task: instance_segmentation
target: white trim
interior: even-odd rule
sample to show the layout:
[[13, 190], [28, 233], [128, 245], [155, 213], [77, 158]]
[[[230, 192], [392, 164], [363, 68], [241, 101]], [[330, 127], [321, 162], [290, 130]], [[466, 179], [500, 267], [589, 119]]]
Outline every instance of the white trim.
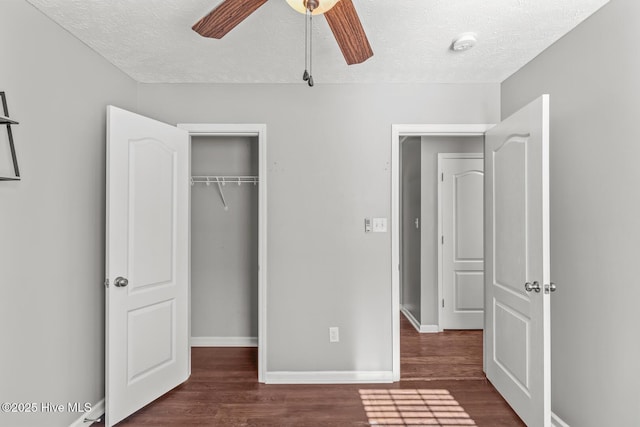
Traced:
[[267, 129], [266, 124], [178, 124], [177, 127], [188, 131], [191, 136], [257, 136], [258, 142], [259, 169], [258, 174], [260, 182], [259, 186], [258, 205], [259, 214], [258, 223], [258, 268], [259, 272], [258, 283], [258, 382], [265, 382], [265, 372], [267, 364], [267, 234]]
[[420, 325], [413, 315], [405, 306], [401, 304], [400, 306], [400, 310], [401, 312], [405, 317], [412, 325], [416, 330], [416, 331], [420, 332]]
[[341, 384], [364, 383], [392, 383], [392, 371], [293, 371], [277, 371], [275, 372], [266, 372], [266, 384]]
[[258, 337], [200, 337], [191, 337], [190, 342], [191, 347], [258, 347]]
[[81, 414], [69, 427], [79, 427], [88, 426], [94, 424], [94, 421], [85, 421], [86, 419], [90, 419], [94, 420], [103, 419], [105, 412], [105, 400], [104, 398], [92, 405], [91, 410], [87, 412]]
[[442, 328], [441, 330], [438, 325], [420, 325], [419, 333], [437, 333], [442, 332]]
[[[437, 297], [438, 317], [438, 324], [442, 330], [448, 326], [443, 324], [442, 313], [443, 308], [441, 302], [444, 296], [442, 271], [443, 267], [443, 252], [442, 254], [443, 245], [438, 243], [437, 258], [437, 287], [438, 293]], [[484, 159], [484, 153], [438, 153], [437, 170], [437, 177], [440, 177], [443, 172], [441, 162], [445, 159], [464, 159], [468, 158], [475, 159]], [[437, 188], [437, 236], [443, 236], [442, 219], [442, 180], [437, 178], [438, 185]]]
[[409, 310], [403, 305], [401, 305], [401, 313], [403, 314], [416, 330], [417, 332], [422, 333], [436, 333], [440, 332], [438, 325], [421, 325], [415, 318]]
[[492, 128], [494, 124], [394, 124], [392, 127], [392, 132], [397, 131], [398, 136], [483, 136], [485, 132]]
[[570, 427], [569, 424], [564, 421], [557, 415], [553, 412], [551, 414], [551, 423], [553, 427]]
[[392, 369], [393, 381], [400, 381], [400, 326], [398, 314], [400, 310], [400, 293], [399, 289], [400, 275], [400, 253], [399, 248], [400, 232], [399, 208], [400, 180], [399, 169], [400, 165], [399, 158], [400, 152], [401, 136], [481, 136], [494, 125], [486, 124], [393, 124], [391, 131], [391, 226], [391, 240], [392, 302], [391, 307], [392, 329]]

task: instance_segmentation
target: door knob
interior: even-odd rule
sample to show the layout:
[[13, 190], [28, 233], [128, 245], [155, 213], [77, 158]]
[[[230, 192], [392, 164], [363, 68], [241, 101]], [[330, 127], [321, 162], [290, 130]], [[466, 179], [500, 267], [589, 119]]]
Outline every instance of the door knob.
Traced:
[[554, 282], [550, 282], [550, 284], [549, 285], [545, 285], [545, 293], [548, 294], [551, 292], [555, 292], [556, 290], [556, 285]]
[[128, 284], [128, 279], [121, 277], [117, 277], [114, 282], [114, 285], [117, 287], [126, 287]]
[[535, 281], [532, 283], [529, 282], [525, 283], [525, 289], [527, 292], [531, 292], [534, 291], [537, 293], [539, 293], [541, 291], [541, 287], [539, 283], [540, 282]]

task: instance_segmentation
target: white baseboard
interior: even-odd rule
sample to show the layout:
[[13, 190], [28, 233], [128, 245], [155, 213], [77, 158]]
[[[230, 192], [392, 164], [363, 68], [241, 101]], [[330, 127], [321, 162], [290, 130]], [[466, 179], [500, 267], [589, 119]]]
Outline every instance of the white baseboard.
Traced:
[[438, 325], [421, 325], [419, 331], [421, 333], [436, 333], [441, 332], [439, 329]]
[[421, 325], [415, 318], [410, 311], [403, 306], [401, 306], [401, 311], [404, 315], [419, 333], [436, 333], [440, 331], [438, 325]]
[[100, 401], [92, 405], [91, 410], [88, 412], [82, 413], [79, 418], [70, 425], [70, 427], [82, 427], [92, 425], [95, 421], [84, 421], [87, 419], [96, 420], [100, 418], [104, 419], [105, 407], [105, 400], [101, 399]]
[[258, 347], [258, 341], [257, 337], [191, 337], [190, 341], [191, 347]]
[[393, 382], [392, 371], [289, 371], [277, 371], [275, 372], [267, 372], [266, 375], [265, 383], [270, 384], [339, 384], [362, 383], [389, 383]]
[[568, 424], [565, 422], [558, 416], [554, 413], [552, 411], [551, 416], [551, 423], [553, 427], [570, 427], [569, 424]]

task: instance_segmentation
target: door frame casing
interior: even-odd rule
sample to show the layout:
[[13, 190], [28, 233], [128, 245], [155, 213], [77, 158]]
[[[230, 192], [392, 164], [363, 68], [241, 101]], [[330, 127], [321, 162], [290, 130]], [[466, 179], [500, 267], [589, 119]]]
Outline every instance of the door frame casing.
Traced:
[[[443, 245], [439, 243], [438, 247], [437, 262], [438, 301], [438, 330], [443, 331], [444, 329], [442, 323], [442, 310], [443, 308], [441, 302], [444, 297], [443, 268]], [[438, 176], [442, 173], [441, 166], [441, 161], [445, 159], [484, 159], [484, 153], [438, 153]], [[438, 178], [437, 205], [437, 230], [438, 236], [443, 236], [442, 221], [442, 181]]]
[[391, 137], [391, 272], [392, 299], [391, 308], [392, 330], [392, 378], [394, 382], [400, 381], [400, 266], [400, 197], [400, 186], [401, 182], [400, 169], [400, 161], [401, 137], [408, 136], [484, 136], [485, 132], [494, 126], [493, 124], [392, 124]]
[[[258, 151], [258, 175], [259, 179], [258, 194], [258, 381], [264, 384], [267, 365], [267, 129], [266, 124], [226, 124], [180, 123], [177, 127], [188, 131], [190, 138], [201, 136], [248, 136], [257, 137]], [[191, 193], [189, 199], [189, 218], [191, 218]], [[191, 177], [191, 160], [189, 166], [189, 174]], [[189, 225], [189, 240], [191, 237], [191, 229]]]

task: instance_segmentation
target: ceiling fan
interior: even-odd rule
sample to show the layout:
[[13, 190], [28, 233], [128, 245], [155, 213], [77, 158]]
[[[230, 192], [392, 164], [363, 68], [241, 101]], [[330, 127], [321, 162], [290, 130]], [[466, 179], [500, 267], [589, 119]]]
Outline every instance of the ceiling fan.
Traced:
[[[294, 9], [309, 16], [313, 15], [324, 14], [337, 42], [348, 65], [361, 63], [374, 55], [354, 6], [351, 0], [286, 0]], [[268, 0], [224, 0], [213, 10], [197, 22], [192, 28], [195, 32], [205, 37], [220, 39], [265, 3]]]

